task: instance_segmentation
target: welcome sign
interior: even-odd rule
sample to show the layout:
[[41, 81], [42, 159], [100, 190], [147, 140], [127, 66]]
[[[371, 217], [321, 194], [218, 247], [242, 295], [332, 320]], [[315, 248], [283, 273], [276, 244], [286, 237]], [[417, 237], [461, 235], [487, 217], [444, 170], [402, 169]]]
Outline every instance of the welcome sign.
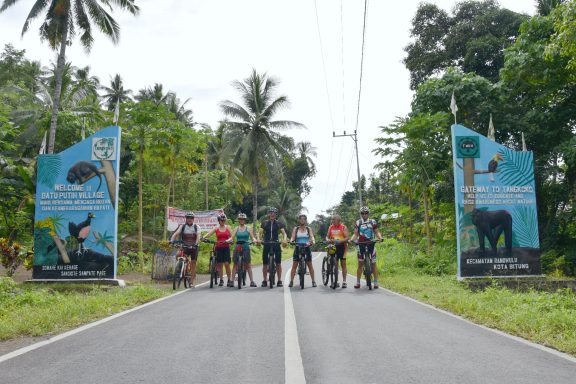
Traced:
[[116, 277], [118, 197], [120, 127], [112, 126], [102, 130], [58, 154], [39, 155], [38, 163], [34, 238], [35, 250], [33, 272], [33, 279], [112, 279]]
[[452, 132], [454, 176], [456, 211], [458, 266], [458, 278], [496, 276], [525, 276], [541, 274], [540, 251], [533, 166], [533, 153], [513, 151], [461, 125], [452, 125]]

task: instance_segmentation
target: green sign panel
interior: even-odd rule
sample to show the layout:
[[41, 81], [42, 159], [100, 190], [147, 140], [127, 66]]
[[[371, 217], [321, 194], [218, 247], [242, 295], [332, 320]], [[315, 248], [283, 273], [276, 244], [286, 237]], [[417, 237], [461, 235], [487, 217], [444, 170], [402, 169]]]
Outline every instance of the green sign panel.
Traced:
[[457, 158], [480, 158], [479, 136], [457, 136], [456, 139], [456, 150]]

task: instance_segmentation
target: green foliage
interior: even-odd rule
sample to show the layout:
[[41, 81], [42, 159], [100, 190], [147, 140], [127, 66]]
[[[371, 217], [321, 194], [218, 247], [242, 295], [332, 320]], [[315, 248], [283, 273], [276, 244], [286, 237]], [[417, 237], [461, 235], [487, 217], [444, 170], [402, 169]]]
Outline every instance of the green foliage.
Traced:
[[499, 7], [497, 1], [490, 0], [486, 1], [461, 1], [457, 3], [450, 15], [433, 3], [421, 3], [412, 21], [411, 35], [414, 40], [404, 49], [407, 53], [404, 63], [410, 72], [411, 78], [411, 88], [415, 89], [425, 81], [434, 75], [441, 73], [451, 66], [456, 66], [465, 72], [475, 73], [493, 82], [497, 82], [499, 75], [499, 69], [503, 66], [504, 60], [502, 48], [510, 45], [518, 34], [519, 25], [528, 17]]
[[503, 183], [513, 186], [521, 186], [530, 185], [534, 182], [533, 163], [533, 157], [531, 152], [521, 152], [513, 151], [507, 148], [504, 148], [498, 152], [503, 157], [503, 161], [499, 165], [499, 176]]

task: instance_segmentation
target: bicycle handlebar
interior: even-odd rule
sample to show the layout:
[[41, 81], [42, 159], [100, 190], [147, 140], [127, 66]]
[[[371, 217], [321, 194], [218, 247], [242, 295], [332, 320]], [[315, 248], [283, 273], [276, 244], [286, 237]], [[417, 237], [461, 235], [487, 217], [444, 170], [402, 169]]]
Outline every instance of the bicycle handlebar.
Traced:
[[198, 248], [198, 244], [186, 244], [182, 241], [181, 240], [178, 240], [170, 242], [171, 245], [175, 247], [179, 247], [183, 248], [190, 249]]
[[378, 242], [382, 242], [384, 240], [382, 239], [370, 239], [369, 241], [365, 241], [359, 242], [361, 241], [355, 241], [349, 240], [350, 243], [357, 245], [365, 245], [374, 244]]
[[213, 244], [228, 245], [231, 244], [225, 241], [216, 241], [204, 238], [199, 239], [203, 242]]

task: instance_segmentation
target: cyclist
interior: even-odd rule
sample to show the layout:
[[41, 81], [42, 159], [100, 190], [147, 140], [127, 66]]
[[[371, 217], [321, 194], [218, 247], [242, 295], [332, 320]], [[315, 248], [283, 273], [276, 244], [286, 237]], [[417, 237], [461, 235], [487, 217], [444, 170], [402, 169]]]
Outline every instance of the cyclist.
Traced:
[[[286, 246], [287, 242], [287, 237], [284, 223], [277, 220], [277, 216], [278, 210], [274, 207], [270, 207], [268, 210], [268, 220], [263, 222], [261, 225], [263, 232], [262, 238], [264, 242], [278, 241], [280, 232], [283, 235], [282, 246]], [[273, 254], [275, 259], [271, 262], [275, 262], [277, 267], [277, 286], [282, 287], [283, 285], [281, 279], [282, 270], [281, 265], [281, 249], [280, 244], [264, 244], [262, 257], [263, 263], [263, 278], [262, 287], [267, 287], [267, 282], [266, 278], [268, 273], [269, 254]]]
[[[309, 269], [312, 280], [312, 287], [317, 287], [314, 276], [314, 269], [312, 263], [310, 246], [315, 244], [314, 234], [311, 228], [307, 226], [307, 216], [301, 213], [298, 217], [299, 225], [293, 229], [290, 242], [296, 242], [296, 244], [306, 244], [306, 258], [305, 256], [306, 263]], [[299, 261], [298, 247], [296, 247], [294, 251], [293, 262], [289, 287], [292, 287], [294, 278]]]
[[[184, 245], [198, 245], [200, 238], [200, 228], [194, 222], [195, 215], [191, 212], [190, 212], [185, 214], [185, 223], [178, 226], [178, 227], [172, 235], [169, 242], [173, 242], [178, 240], [182, 241]], [[182, 248], [181, 251], [189, 260], [188, 266], [190, 275], [190, 287], [193, 288], [196, 274], [196, 266], [198, 251], [198, 247], [194, 248]]]
[[361, 218], [356, 221], [353, 235], [351, 240], [355, 242], [357, 238], [360, 243], [365, 242], [368, 244], [358, 244], [358, 259], [357, 278], [357, 282], [354, 288], [360, 288], [360, 279], [362, 274], [363, 266], [362, 266], [366, 250], [372, 254], [374, 282], [374, 288], [378, 289], [378, 269], [376, 263], [376, 258], [375, 243], [368, 243], [376, 237], [382, 242], [382, 236], [379, 230], [377, 221], [368, 217], [370, 211], [368, 207], [364, 206], [360, 210]]
[[[233, 230], [231, 235], [227, 242], [233, 242], [235, 238], [238, 241], [242, 241], [247, 242], [238, 247], [242, 247], [242, 251], [244, 255], [244, 261], [245, 269], [248, 273], [251, 282], [249, 287], [255, 287], [257, 286], [253, 279], [251, 264], [250, 245], [246, 243], [251, 239], [255, 243], [259, 242], [258, 238], [254, 236], [252, 229], [246, 225], [247, 216], [243, 213], [239, 213], [237, 218], [239, 223], [238, 227]], [[239, 252], [235, 248], [233, 255], [234, 266], [233, 269], [232, 276], [236, 276], [237, 270], [238, 268]]]
[[203, 238], [207, 238], [214, 234], [216, 235], [216, 239], [217, 241], [215, 245], [216, 259], [216, 266], [220, 279], [219, 286], [223, 286], [224, 283], [223, 278], [223, 264], [227, 274], [227, 286], [232, 287], [235, 285], [231, 279], [230, 263], [231, 259], [230, 252], [230, 245], [227, 241], [231, 236], [231, 229], [226, 223], [226, 216], [223, 214], [218, 216], [218, 225], [209, 231]]
[[349, 232], [347, 227], [341, 221], [341, 216], [335, 213], [332, 217], [332, 223], [329, 228], [327, 233], [326, 240], [328, 242], [335, 244], [336, 248], [336, 260], [340, 260], [341, 267], [342, 273], [342, 289], [347, 287], [346, 279], [347, 275], [346, 260], [347, 242], [349, 239]]

